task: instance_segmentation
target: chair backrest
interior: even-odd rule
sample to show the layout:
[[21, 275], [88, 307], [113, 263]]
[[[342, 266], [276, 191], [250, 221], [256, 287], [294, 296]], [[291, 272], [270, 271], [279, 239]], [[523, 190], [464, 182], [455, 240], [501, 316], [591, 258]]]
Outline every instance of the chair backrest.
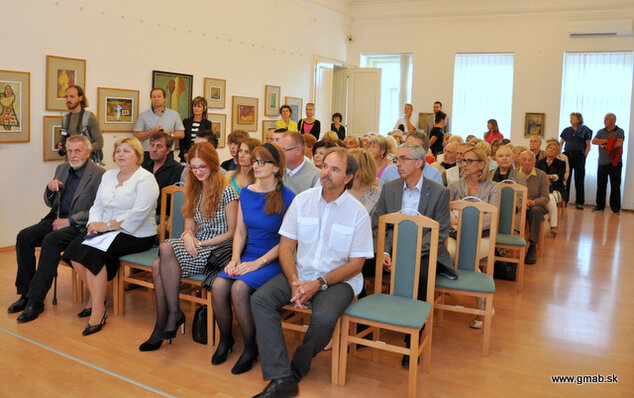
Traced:
[[[185, 201], [184, 190], [182, 186], [172, 185], [163, 188], [161, 192], [161, 204], [160, 215], [159, 236], [161, 242], [169, 236], [171, 238], [176, 237], [180, 237], [184, 231], [184, 218], [181, 209]], [[167, 203], [169, 203], [170, 209], [169, 214], [172, 216], [168, 223], [167, 215]]]
[[[517, 231], [524, 231], [525, 223], [527, 199], [527, 187], [520, 184], [509, 182], [500, 182], [501, 194], [499, 215], [498, 232], [505, 234], [513, 234]], [[520, 218], [519, 223], [515, 220], [518, 214]], [[519, 213], [517, 212], [518, 204], [520, 205]]]
[[[392, 270], [390, 274], [390, 294], [403, 297], [417, 299], [420, 275], [421, 254], [423, 245], [423, 239], [425, 235], [430, 234], [430, 249], [428, 275], [435, 275], [437, 258], [439, 233], [439, 223], [429, 218], [421, 215], [407, 215], [400, 213], [390, 213], [380, 217], [379, 222], [375, 279], [377, 282], [382, 280], [383, 267], [382, 263], [385, 247], [386, 231], [389, 225], [393, 228], [392, 243]], [[435, 283], [427, 283], [426, 301], [433, 302]], [[375, 293], [381, 293], [381, 283], [375, 283]]]
[[[456, 253], [454, 261], [454, 267], [463, 270], [474, 271], [480, 262], [479, 251], [482, 237], [483, 221], [486, 214], [491, 217], [489, 233], [489, 249], [487, 259], [490, 266], [494, 257], [494, 249], [498, 223], [497, 219], [498, 213], [498, 209], [494, 206], [485, 202], [477, 202], [462, 200], [458, 200], [450, 202], [450, 210], [455, 210], [459, 212], [456, 245]], [[492, 274], [494, 268], [487, 265], [487, 273]]]

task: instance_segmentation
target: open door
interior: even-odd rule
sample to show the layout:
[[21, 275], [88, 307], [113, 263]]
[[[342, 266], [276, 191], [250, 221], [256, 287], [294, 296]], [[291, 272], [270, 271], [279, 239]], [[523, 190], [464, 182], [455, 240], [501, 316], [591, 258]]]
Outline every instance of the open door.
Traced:
[[357, 136], [361, 136], [371, 132], [378, 132], [379, 128], [380, 109], [381, 69], [377, 68], [347, 68], [347, 129], [348, 135]]

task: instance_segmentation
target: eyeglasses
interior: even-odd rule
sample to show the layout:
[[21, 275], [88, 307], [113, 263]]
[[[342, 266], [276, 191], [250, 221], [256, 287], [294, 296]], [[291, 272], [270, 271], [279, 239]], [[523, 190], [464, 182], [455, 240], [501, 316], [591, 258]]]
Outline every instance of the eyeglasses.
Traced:
[[396, 160], [397, 163], [404, 163], [404, 162], [413, 160], [415, 159], [411, 157], [399, 156], [401, 157], [397, 157]]
[[475, 162], [479, 162], [482, 160], [478, 159], [463, 159], [463, 164], [471, 165], [471, 164]]
[[287, 152], [297, 148], [297, 146], [293, 146], [295, 147], [287, 148], [283, 148], [284, 151]]
[[274, 164], [274, 162], [269, 160], [251, 159], [251, 162], [254, 166], [256, 163], [259, 167], [263, 167], [267, 164]]
[[208, 167], [207, 165], [203, 165], [195, 167], [190, 164], [188, 164], [187, 167], [191, 172], [195, 173], [199, 172], [203, 172], [207, 171]]

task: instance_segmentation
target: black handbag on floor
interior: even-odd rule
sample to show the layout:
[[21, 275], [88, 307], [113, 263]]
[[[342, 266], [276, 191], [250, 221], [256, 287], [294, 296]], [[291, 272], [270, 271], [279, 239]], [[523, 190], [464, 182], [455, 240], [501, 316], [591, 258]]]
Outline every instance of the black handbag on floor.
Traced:
[[208, 339], [207, 332], [207, 324], [208, 320], [207, 315], [207, 305], [201, 305], [195, 312], [192, 325], [192, 336], [194, 341], [203, 344], [207, 344]]
[[494, 266], [494, 278], [499, 279], [512, 281], [516, 281], [516, 272], [517, 264], [508, 262], [499, 261], [495, 261]]

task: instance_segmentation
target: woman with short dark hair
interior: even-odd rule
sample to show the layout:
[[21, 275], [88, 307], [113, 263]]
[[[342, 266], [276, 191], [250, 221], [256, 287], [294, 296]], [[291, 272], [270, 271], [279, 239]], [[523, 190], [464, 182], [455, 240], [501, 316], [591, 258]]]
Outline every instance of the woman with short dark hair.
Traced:
[[345, 140], [346, 135], [346, 131], [345, 127], [341, 123], [343, 118], [341, 113], [337, 112], [332, 115], [332, 122], [330, 130], [336, 133], [338, 136], [340, 140]]

